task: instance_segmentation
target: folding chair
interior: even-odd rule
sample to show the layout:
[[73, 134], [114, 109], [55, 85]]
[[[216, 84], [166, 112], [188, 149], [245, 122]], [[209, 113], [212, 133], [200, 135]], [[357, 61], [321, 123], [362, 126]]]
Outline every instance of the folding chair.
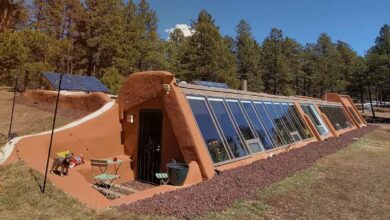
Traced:
[[168, 184], [169, 180], [168, 178], [168, 174], [166, 173], [155, 173], [156, 178], [160, 180], [160, 184], [163, 185], [164, 185]]
[[[93, 176], [97, 187], [101, 188], [106, 189], [106, 196], [107, 198], [110, 193], [107, 190], [113, 186], [113, 182], [120, 177], [116, 174], [109, 174], [108, 171], [107, 173], [109, 164], [108, 160], [101, 160], [91, 159], [92, 173]], [[95, 175], [94, 172], [94, 167], [98, 167], [100, 171], [100, 173], [99, 175]]]

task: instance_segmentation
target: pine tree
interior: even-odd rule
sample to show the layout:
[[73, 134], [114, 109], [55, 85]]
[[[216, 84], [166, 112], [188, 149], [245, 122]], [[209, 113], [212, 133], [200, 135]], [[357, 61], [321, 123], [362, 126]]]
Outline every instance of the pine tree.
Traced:
[[190, 37], [184, 48], [184, 52], [181, 60], [184, 70], [184, 79], [188, 81], [197, 80], [205, 80], [219, 82], [225, 82], [233, 88], [238, 88], [239, 84], [239, 80], [237, 79], [236, 68], [236, 61], [234, 55], [229, 50], [229, 48], [220, 34], [218, 29], [215, 25], [214, 20], [210, 14], [207, 11], [203, 10], [199, 14], [197, 20], [193, 22], [192, 27], [195, 31], [194, 35]]
[[110, 67], [114, 65], [116, 59], [123, 56], [123, 47], [125, 27], [124, 12], [124, 6], [121, 0], [111, 0], [107, 1], [99, 0], [86, 0], [86, 10], [85, 33], [83, 33], [84, 41], [84, 45], [86, 49], [86, 54], [88, 70], [87, 73], [100, 77], [100, 72], [102, 69]]
[[150, 8], [150, 6], [146, 0], [141, 0], [138, 6], [137, 14], [139, 21], [139, 26], [140, 36], [135, 43], [136, 48], [140, 53], [138, 58], [137, 65], [138, 70], [142, 71], [147, 70], [155, 70], [164, 69], [166, 65], [163, 54], [163, 45], [158, 35], [157, 30], [157, 25], [158, 19], [154, 10]]
[[283, 90], [285, 90], [284, 94], [301, 94], [302, 79], [304, 78], [304, 73], [302, 69], [302, 62], [303, 64], [302, 55], [303, 47], [296, 41], [293, 39], [287, 37], [284, 41], [282, 47], [282, 52], [284, 55], [288, 64], [288, 77], [289, 85], [288, 87]]
[[0, 81], [2, 84], [9, 85], [11, 84], [14, 75], [19, 73], [20, 67], [25, 63], [28, 58], [28, 49], [24, 45], [22, 36], [17, 32], [11, 33], [13, 32], [6, 32], [4, 33], [0, 33]]
[[186, 39], [182, 31], [179, 29], [175, 29], [171, 34], [170, 32], [169, 40], [165, 43], [165, 47], [167, 63], [168, 63], [167, 70], [175, 74], [177, 78], [181, 79], [182, 77], [183, 72], [181, 62], [180, 64], [180, 59], [183, 55], [183, 44], [184, 46]]
[[386, 23], [380, 30], [379, 35], [376, 39], [375, 44], [368, 52], [367, 57], [367, 61], [371, 82], [370, 82], [376, 94], [376, 98], [378, 102], [389, 98], [390, 90], [390, 26]]
[[259, 59], [260, 59], [260, 48], [256, 42], [253, 38], [250, 25], [244, 20], [241, 20], [236, 29], [237, 34], [236, 41], [237, 72], [240, 78], [248, 80], [248, 89], [251, 91], [255, 91], [260, 92], [263, 88], [263, 84], [261, 79], [262, 75]]
[[28, 11], [26, 6], [23, 0], [0, 0], [0, 33], [9, 30], [13, 30], [22, 28], [26, 23], [28, 19]]
[[290, 87], [293, 76], [289, 71], [289, 64], [286, 56], [283, 52], [283, 48], [284, 40], [282, 32], [280, 29], [273, 28], [270, 34], [263, 43], [262, 50], [262, 58], [261, 62], [264, 69], [263, 79], [264, 85], [264, 91], [268, 93], [275, 94], [281, 94], [288, 95], [293, 91]]

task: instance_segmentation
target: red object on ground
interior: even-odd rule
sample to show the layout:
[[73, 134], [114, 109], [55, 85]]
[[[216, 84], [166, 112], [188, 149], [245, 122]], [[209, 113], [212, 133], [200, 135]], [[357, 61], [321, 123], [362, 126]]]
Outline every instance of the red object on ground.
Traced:
[[85, 160], [83, 154], [78, 155], [80, 156], [73, 156], [71, 160], [71, 165], [72, 169], [74, 167], [85, 163]]

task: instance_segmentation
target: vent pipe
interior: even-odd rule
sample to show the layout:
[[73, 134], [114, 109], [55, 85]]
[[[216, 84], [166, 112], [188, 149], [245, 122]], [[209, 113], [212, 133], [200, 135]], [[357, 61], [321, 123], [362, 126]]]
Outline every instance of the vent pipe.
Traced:
[[246, 91], [247, 91], [247, 79], [241, 79], [241, 88], [240, 86], [241, 90]]

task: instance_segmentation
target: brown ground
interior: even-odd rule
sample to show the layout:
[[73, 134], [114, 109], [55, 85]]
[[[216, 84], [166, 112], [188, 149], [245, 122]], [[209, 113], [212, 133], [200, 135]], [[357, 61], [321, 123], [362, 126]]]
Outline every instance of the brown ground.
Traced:
[[[52, 123], [53, 118], [54, 106], [47, 106], [43, 107], [29, 103], [19, 99], [15, 107], [13, 127], [12, 132], [17, 134], [18, 136], [45, 131], [51, 129]], [[8, 134], [10, 118], [11, 114], [13, 93], [11, 92], [9, 87], [0, 87], [0, 148], [6, 143]], [[60, 109], [60, 113], [57, 118], [56, 127], [62, 126], [74, 120], [70, 118], [63, 114]], [[46, 110], [41, 110], [44, 108]]]
[[147, 189], [149, 189], [156, 186], [151, 184], [141, 182], [136, 180], [134, 181], [133, 181], [121, 184], [127, 187], [129, 187], [136, 190], [141, 191]]
[[[25, 105], [25, 106], [34, 108], [53, 114], [56, 105], [47, 103], [32, 101], [24, 96], [20, 94], [21, 95], [18, 95], [16, 99], [16, 103], [20, 105]], [[76, 109], [69, 109], [61, 108], [61, 104], [59, 104], [58, 110], [58, 114], [73, 121], [83, 117], [87, 115], [92, 112], [85, 111], [81, 111]]]
[[250, 165], [226, 171], [210, 180], [194, 186], [159, 195], [132, 204], [120, 206], [120, 210], [141, 214], [152, 213], [159, 215], [175, 216], [181, 218], [190, 218], [196, 216], [203, 215], [210, 212], [218, 212], [223, 210], [234, 204], [238, 199], [251, 200], [256, 198], [256, 191], [272, 184], [285, 178], [293, 175], [299, 171], [309, 168], [315, 161], [340, 149], [354, 141], [356, 137], [360, 137], [378, 127], [376, 126], [369, 126], [348, 133], [339, 138], [331, 138], [326, 141], [312, 143], [302, 148], [292, 150], [286, 153], [280, 154], [266, 160], [260, 160]]
[[371, 112], [372, 111], [370, 111], [365, 110], [364, 114], [361, 110], [359, 110], [367, 122], [372, 123], [390, 123], [390, 107], [374, 107], [374, 110], [376, 118], [374, 119]]

